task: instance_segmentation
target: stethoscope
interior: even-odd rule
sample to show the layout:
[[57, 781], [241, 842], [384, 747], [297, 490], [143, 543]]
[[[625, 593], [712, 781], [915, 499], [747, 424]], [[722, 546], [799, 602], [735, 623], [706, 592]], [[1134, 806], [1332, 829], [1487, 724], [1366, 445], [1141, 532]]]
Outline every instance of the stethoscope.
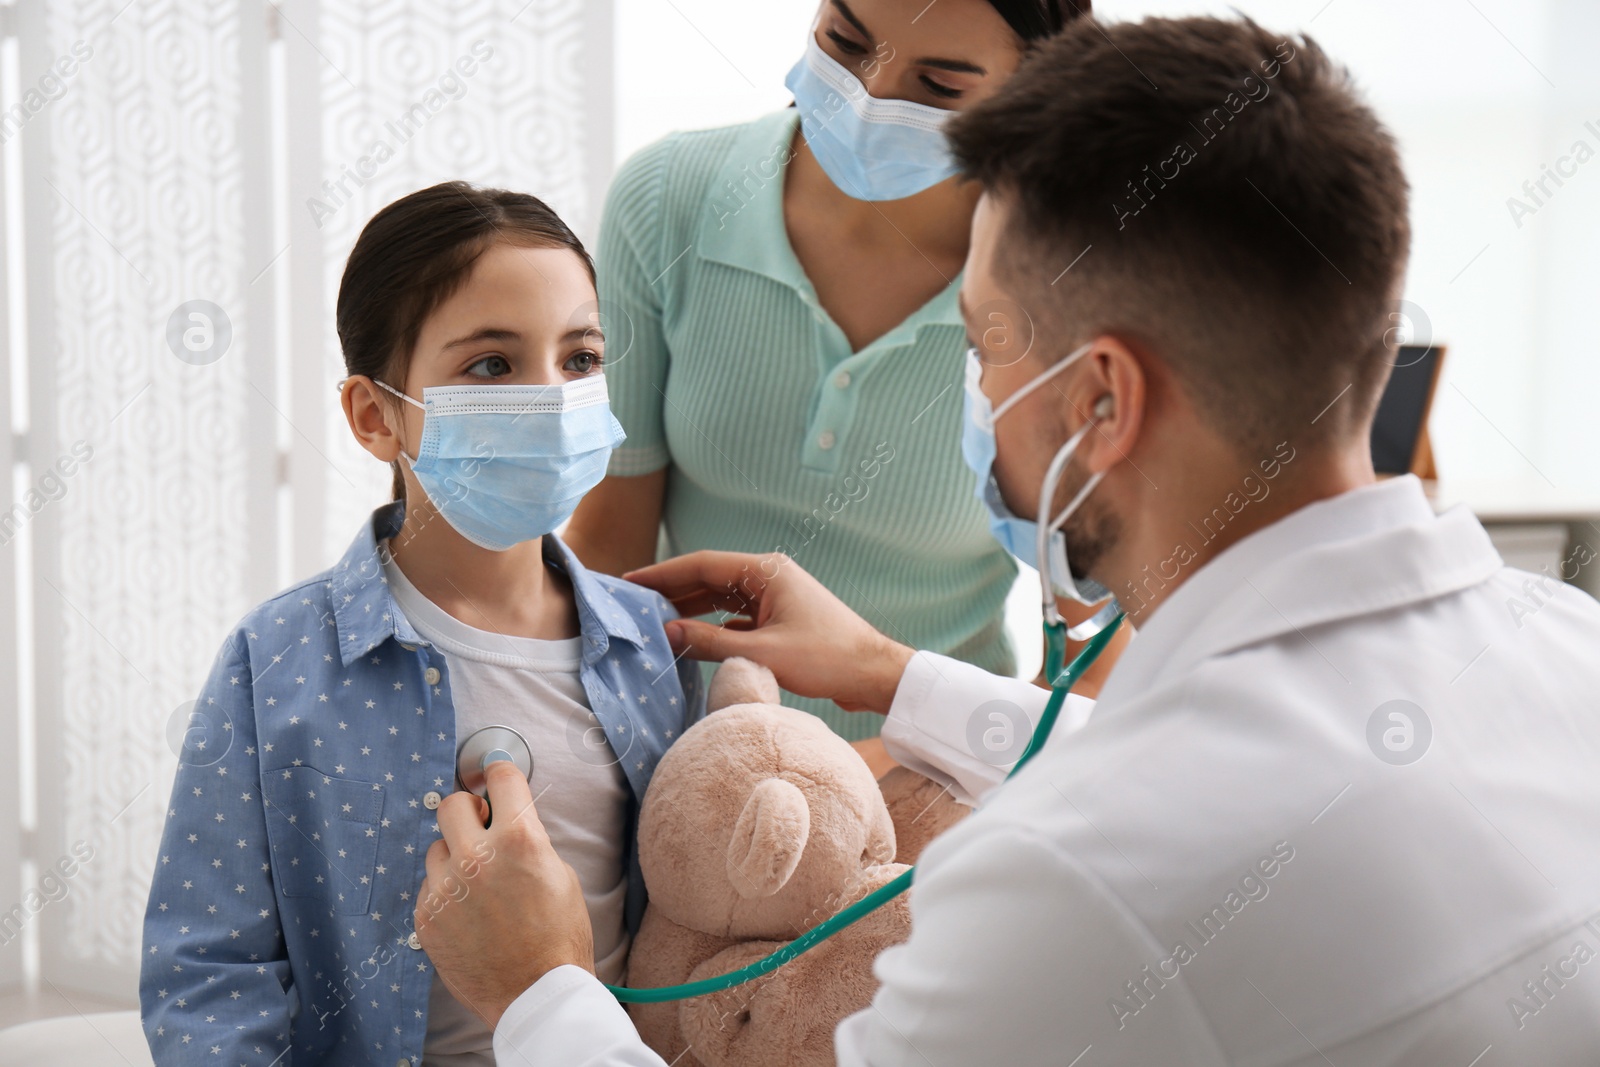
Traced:
[[[1024, 752], [1007, 775], [1008, 780], [1030, 761], [1047, 739], [1074, 684], [1090, 668], [1118, 630], [1124, 617], [1113, 598], [1092, 618], [1078, 627], [1069, 627], [1057, 612], [1045, 579], [1045, 617], [1046, 675], [1054, 678], [1050, 698]], [[622, 1003], [660, 1003], [686, 999], [724, 990], [748, 982], [774, 970], [886, 904], [910, 888], [915, 871], [913, 866], [885, 885], [857, 901], [768, 956], [723, 975], [682, 984], [646, 989], [637, 989], [607, 984], [606, 988]], [[1068, 638], [1079, 639], [1078, 634], [1090, 630], [1085, 646], [1068, 666], [1062, 667]], [[1096, 628], [1096, 621], [1106, 617]]]
[[[531, 749], [524, 737], [512, 727], [501, 725], [491, 725], [476, 731], [459, 745], [456, 764], [456, 776], [458, 788], [471, 792], [489, 802], [486, 775], [487, 767], [494, 762], [510, 761], [532, 782], [533, 760]], [[492, 809], [485, 821], [486, 829], [492, 818]]]

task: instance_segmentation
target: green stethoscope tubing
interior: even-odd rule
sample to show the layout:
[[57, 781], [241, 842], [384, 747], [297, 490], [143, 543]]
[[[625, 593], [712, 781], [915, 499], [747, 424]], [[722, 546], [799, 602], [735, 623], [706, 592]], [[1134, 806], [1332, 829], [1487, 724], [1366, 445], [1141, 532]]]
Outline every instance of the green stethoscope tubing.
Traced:
[[[743, 984], [774, 970], [891, 901], [911, 886], [915, 870], [914, 866], [881, 887], [827, 919], [768, 956], [723, 975], [676, 985], [644, 989], [607, 985], [607, 989], [622, 1003], [662, 1003], [702, 996]], [[1006, 778], [1012, 777], [1038, 752], [1050, 733], [1072, 687], [1092, 665], [1119, 628], [1124, 616], [1120, 614], [1091, 638], [1068, 666], [1056, 673], [1050, 697], [1026, 747]], [[1066, 625], [1056, 620], [1045, 624], [1045, 663], [1059, 664], [1065, 659]]]

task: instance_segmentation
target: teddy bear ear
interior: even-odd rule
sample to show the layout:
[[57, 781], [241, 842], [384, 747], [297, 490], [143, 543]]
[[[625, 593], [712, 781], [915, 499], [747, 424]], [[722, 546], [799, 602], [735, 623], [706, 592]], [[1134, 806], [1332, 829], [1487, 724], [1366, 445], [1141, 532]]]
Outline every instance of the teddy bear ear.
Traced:
[[771, 896], [780, 890], [792, 876], [800, 860], [809, 836], [810, 810], [804, 795], [798, 787], [783, 779], [769, 778], [757, 783], [736, 821], [727, 853], [727, 873], [731, 883], [742, 898], [749, 899]]
[[722, 663], [713, 676], [707, 693], [707, 708], [712, 711], [735, 705], [756, 703], [775, 704], [780, 702], [780, 690], [770, 669], [743, 657], [732, 657]]

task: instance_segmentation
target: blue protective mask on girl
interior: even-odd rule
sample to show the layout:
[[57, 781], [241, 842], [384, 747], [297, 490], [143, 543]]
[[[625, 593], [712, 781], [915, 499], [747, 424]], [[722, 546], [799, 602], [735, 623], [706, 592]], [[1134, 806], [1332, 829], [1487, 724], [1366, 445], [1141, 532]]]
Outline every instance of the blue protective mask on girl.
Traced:
[[581, 498], [604, 478], [612, 449], [626, 438], [623, 430], [611, 412], [603, 374], [554, 384], [427, 387], [420, 402], [382, 382], [376, 384], [425, 411], [422, 439], [415, 458], [405, 457], [433, 506], [458, 533], [478, 546], [498, 552], [549, 533], [571, 516]]
[[814, 36], [808, 36], [806, 51], [784, 80], [800, 113], [802, 133], [813, 155], [834, 185], [853, 198], [868, 201], [896, 200], [918, 193], [959, 172], [942, 131], [952, 112], [905, 100], [874, 98], [859, 79], [819, 47]]
[[[995, 422], [1025, 396], [1089, 352], [1093, 345], [1084, 345], [1018, 389], [995, 410], [980, 387], [982, 364], [976, 349], [969, 349], [966, 357], [962, 447], [963, 459], [978, 478], [976, 497], [985, 504], [992, 534], [1017, 559], [1038, 571], [1056, 592], [1085, 604], [1098, 604], [1111, 596], [1110, 591], [1091, 578], [1073, 576], [1067, 554], [1065, 538], [1059, 527], [1068, 515], [1058, 516], [1048, 542], [1046, 561], [1039, 560], [1037, 522], [1016, 516], [1006, 506], [992, 471], [996, 455]], [[1092, 420], [1072, 436], [1061, 451], [1071, 452], [1093, 426]], [[1077, 505], [1099, 479], [1098, 473], [1080, 491], [1073, 505]], [[1054, 488], [1041, 500], [1046, 508]]]

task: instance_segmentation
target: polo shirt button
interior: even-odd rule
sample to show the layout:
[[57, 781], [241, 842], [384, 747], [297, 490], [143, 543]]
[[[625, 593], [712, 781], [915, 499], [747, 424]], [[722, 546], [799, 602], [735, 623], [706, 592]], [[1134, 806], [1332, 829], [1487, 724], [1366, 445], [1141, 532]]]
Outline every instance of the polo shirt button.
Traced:
[[423, 800], [424, 807], [430, 810], [434, 810], [438, 808], [441, 802], [441, 795], [436, 791], [429, 791], [424, 795]]
[[835, 378], [835, 384], [838, 388], [843, 389], [848, 388], [852, 380], [850, 373], [847, 371], [841, 371]]
[[[407, 946], [414, 950], [419, 950], [422, 948], [420, 939], [417, 933], [413, 932], [407, 937]], [[407, 1061], [400, 1061], [403, 1063]]]
[[431, 686], [436, 684], [440, 681], [441, 675], [438, 669], [434, 667], [428, 667], [425, 671], [424, 678], [426, 683]]
[[817, 440], [818, 447], [824, 450], [828, 450], [832, 448], [836, 442], [835, 434], [830, 430], [821, 433]]

